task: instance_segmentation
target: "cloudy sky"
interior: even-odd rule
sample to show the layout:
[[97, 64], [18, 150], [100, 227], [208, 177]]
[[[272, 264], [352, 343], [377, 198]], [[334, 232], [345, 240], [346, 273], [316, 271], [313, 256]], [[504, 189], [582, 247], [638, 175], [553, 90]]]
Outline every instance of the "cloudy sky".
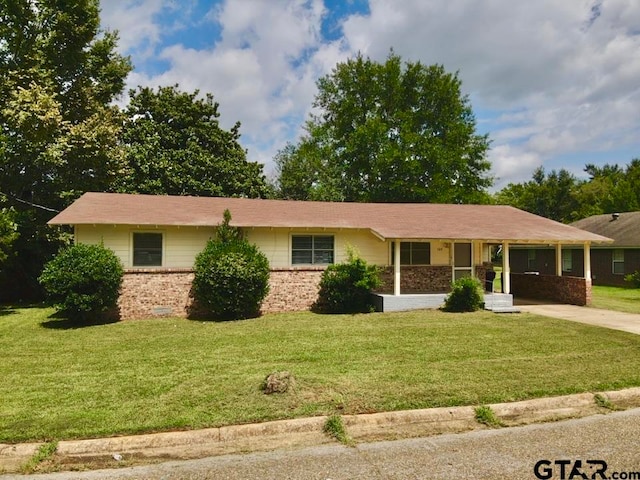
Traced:
[[542, 164], [547, 170], [565, 168], [582, 177], [585, 163], [624, 165], [640, 155], [640, 1], [631, 0], [251, 0], [101, 0], [103, 27], [120, 31], [120, 52], [131, 56], [135, 69], [128, 79], [129, 87], [179, 84], [182, 90], [210, 92], [220, 104], [221, 124], [227, 129], [240, 120], [242, 141], [250, 159], [264, 163], [267, 174], [273, 172], [273, 155], [289, 141], [296, 142], [316, 91], [315, 81], [357, 51], [382, 62], [392, 48], [406, 60], [442, 64], [450, 72], [458, 71], [475, 113], [479, 132], [488, 133], [492, 141], [490, 155], [497, 187], [530, 179], [532, 171]]

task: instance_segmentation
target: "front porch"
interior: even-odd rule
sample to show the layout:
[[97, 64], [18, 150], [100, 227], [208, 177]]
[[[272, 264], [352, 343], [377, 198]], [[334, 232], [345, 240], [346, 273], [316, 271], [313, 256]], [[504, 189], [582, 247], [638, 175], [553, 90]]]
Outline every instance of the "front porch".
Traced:
[[[442, 306], [448, 293], [431, 293], [429, 294], [404, 294], [400, 295], [386, 294], [374, 294], [374, 303], [376, 310], [380, 312], [403, 311], [422, 309], [436, 309]], [[497, 313], [506, 312], [514, 312], [518, 310], [513, 307], [513, 295], [501, 293], [485, 293], [484, 296], [485, 309], [493, 311]]]

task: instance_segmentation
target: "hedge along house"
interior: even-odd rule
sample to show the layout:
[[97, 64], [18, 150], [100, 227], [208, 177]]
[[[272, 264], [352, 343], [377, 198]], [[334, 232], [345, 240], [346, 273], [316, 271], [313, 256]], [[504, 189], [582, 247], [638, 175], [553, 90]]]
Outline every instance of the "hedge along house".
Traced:
[[[626, 286], [625, 275], [640, 271], [640, 212], [619, 213], [596, 215], [571, 223], [574, 227], [613, 239], [613, 243], [603, 244], [594, 243], [591, 247], [592, 280], [594, 285]], [[564, 276], [584, 276], [584, 254], [582, 249], [569, 247], [563, 250], [561, 257], [557, 264], [554, 252], [546, 244], [513, 251], [512, 258], [512, 271], [519, 272], [529, 271], [544, 274], [551, 274], [559, 265]]]
[[[385, 285], [380, 292], [380, 309], [406, 309], [439, 306], [454, 279], [474, 275], [483, 282], [490, 265], [490, 246], [501, 245], [503, 250], [503, 292], [510, 300], [512, 292], [525, 296], [553, 294], [566, 303], [588, 304], [590, 300], [589, 246], [593, 243], [608, 242], [607, 238], [506, 206], [472, 205], [340, 203], [234, 198], [186, 197], [99, 193], [86, 193], [48, 223], [52, 225], [72, 225], [77, 243], [102, 243], [117, 254], [126, 269], [119, 306], [121, 318], [140, 318], [164, 315], [188, 315], [192, 300], [190, 294], [194, 260], [223, 219], [224, 209], [231, 210], [231, 224], [240, 228], [248, 240], [258, 246], [267, 257], [271, 266], [270, 292], [262, 307], [263, 312], [307, 310], [316, 299], [321, 275], [328, 264], [345, 261], [351, 246], [368, 262], [382, 267]], [[531, 278], [511, 276], [509, 259], [510, 246], [519, 244], [544, 244], [581, 246], [585, 253], [584, 278], [556, 276]]]

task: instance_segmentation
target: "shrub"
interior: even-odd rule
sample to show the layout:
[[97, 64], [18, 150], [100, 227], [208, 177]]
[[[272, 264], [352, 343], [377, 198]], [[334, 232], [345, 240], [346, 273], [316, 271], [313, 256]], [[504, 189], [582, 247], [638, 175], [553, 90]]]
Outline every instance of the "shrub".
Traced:
[[109, 309], [116, 306], [123, 277], [123, 268], [121, 262], [114, 252], [101, 245], [95, 245], [78, 244], [63, 249], [49, 262], [45, 266], [39, 281], [46, 291], [47, 297], [54, 305], [56, 309], [74, 320], [83, 320], [89, 316], [104, 312]]
[[329, 313], [360, 313], [372, 311], [374, 307], [371, 295], [371, 290], [381, 285], [377, 267], [372, 265], [368, 265], [366, 261], [360, 258], [352, 252], [349, 252], [349, 258], [347, 262], [328, 266], [322, 275], [318, 299], [314, 306], [314, 310]]
[[472, 312], [482, 308], [483, 298], [481, 285], [478, 279], [471, 277], [465, 277], [457, 280], [452, 284], [452, 290], [445, 300], [444, 311], [453, 312]]
[[197, 302], [211, 312], [216, 318], [224, 320], [255, 317], [259, 314], [260, 306], [269, 291], [269, 264], [267, 258], [253, 245], [241, 238], [239, 232], [232, 233], [233, 227], [229, 226], [230, 215], [226, 210], [224, 223], [218, 227], [225, 234], [209, 241], [204, 249], [196, 258], [194, 269], [193, 293]]
[[626, 282], [630, 283], [633, 287], [638, 288], [640, 288], [640, 271], [635, 271], [634, 273], [626, 275], [624, 278]]

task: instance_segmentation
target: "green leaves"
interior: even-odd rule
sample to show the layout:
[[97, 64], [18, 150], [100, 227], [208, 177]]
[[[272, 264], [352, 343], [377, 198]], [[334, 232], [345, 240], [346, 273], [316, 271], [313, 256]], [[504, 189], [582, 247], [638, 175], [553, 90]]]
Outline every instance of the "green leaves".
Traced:
[[197, 91], [190, 93], [180, 92], [177, 86], [161, 87], [157, 90], [142, 87], [130, 92], [131, 97], [122, 141], [126, 148], [126, 173], [117, 184], [116, 189], [125, 192], [180, 195], [265, 197], [269, 192], [262, 171], [262, 165], [246, 161], [246, 153], [239, 143], [238, 124], [228, 132], [220, 128], [218, 120], [218, 104], [209, 93], [202, 99]]
[[318, 80], [318, 92], [313, 105], [321, 112], [310, 118], [306, 126], [307, 133], [296, 146], [289, 146], [277, 155], [280, 195], [287, 198], [358, 201], [407, 202], [480, 203], [489, 200], [485, 189], [493, 183], [488, 173], [491, 164], [485, 159], [489, 144], [487, 136], [475, 134], [475, 119], [467, 97], [461, 94], [461, 84], [456, 75], [449, 74], [439, 65], [425, 66], [420, 63], [404, 62], [391, 51], [385, 63], [377, 63], [361, 55], [336, 66], [332, 73]]
[[110, 250], [101, 245], [92, 245], [78, 244], [66, 248], [59, 252], [57, 256], [46, 265], [39, 280], [47, 292], [49, 300], [53, 302], [57, 310], [66, 313], [71, 319], [78, 320], [86, 319], [88, 315], [98, 314], [115, 306], [117, 302], [124, 272], [119, 258]]

